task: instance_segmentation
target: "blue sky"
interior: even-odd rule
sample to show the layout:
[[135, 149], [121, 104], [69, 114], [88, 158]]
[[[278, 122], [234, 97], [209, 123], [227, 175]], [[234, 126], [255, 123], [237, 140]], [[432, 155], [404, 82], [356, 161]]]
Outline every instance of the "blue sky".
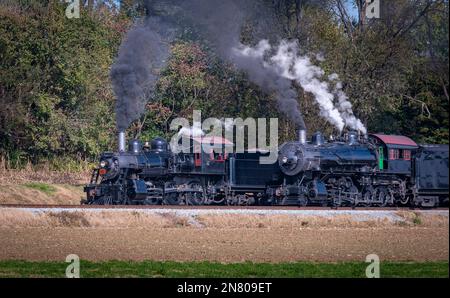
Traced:
[[357, 19], [358, 17], [358, 12], [356, 6], [354, 5], [354, 1], [350, 0], [346, 0], [345, 3], [345, 5], [350, 16]]
[[[357, 18], [358, 17], [358, 13], [353, 0], [344, 0], [347, 10], [351, 17]], [[118, 0], [114, 0], [114, 1], [118, 6], [120, 5], [120, 1]]]

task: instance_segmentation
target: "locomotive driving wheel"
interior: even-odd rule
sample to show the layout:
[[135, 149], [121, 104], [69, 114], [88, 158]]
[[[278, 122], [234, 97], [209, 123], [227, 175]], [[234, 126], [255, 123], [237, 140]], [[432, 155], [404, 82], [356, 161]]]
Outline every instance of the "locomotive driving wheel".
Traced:
[[364, 190], [362, 200], [363, 198], [361, 205], [368, 207], [372, 205], [373, 204], [374, 194], [374, 190], [372, 186], [368, 187]]
[[181, 203], [181, 198], [177, 190], [176, 184], [173, 182], [167, 182], [165, 185], [165, 189], [163, 203], [166, 205], [180, 205]]
[[200, 182], [196, 181], [192, 181], [188, 183], [188, 188], [192, 190], [186, 194], [186, 204], [195, 206], [202, 205], [204, 201], [203, 188]]
[[391, 199], [390, 193], [387, 187], [378, 187], [375, 189], [374, 196], [375, 201], [377, 204], [377, 206], [384, 207], [385, 207], [390, 203]]
[[156, 205], [160, 205], [162, 202], [162, 190], [156, 183], [148, 182], [146, 184], [147, 186], [147, 190], [148, 194], [146, 199], [145, 199], [143, 204], [145, 205], [149, 205], [153, 206]]

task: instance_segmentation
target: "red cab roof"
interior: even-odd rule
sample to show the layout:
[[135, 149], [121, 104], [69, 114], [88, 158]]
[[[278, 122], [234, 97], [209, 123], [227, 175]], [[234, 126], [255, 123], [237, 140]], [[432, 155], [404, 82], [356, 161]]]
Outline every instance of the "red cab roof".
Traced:
[[371, 135], [374, 136], [379, 139], [383, 142], [388, 145], [408, 146], [414, 147], [418, 147], [417, 143], [416, 143], [411, 139], [407, 137], [403, 136], [391, 135], [375, 134]]

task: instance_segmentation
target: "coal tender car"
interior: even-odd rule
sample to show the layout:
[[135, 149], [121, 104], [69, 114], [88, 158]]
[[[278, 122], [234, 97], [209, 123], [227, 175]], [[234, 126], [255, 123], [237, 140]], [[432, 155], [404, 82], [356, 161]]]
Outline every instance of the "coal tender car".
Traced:
[[314, 134], [310, 141], [306, 141], [306, 131], [299, 131], [299, 140], [283, 144], [279, 149], [278, 162], [268, 165], [260, 164], [260, 157], [266, 155], [256, 150], [243, 153], [225, 154], [225, 148], [232, 147], [232, 143], [222, 138], [191, 138], [192, 146], [201, 146], [206, 143], [211, 146], [210, 152], [192, 153], [173, 153], [165, 140], [158, 138], [144, 145], [138, 140], [130, 141], [128, 150], [125, 150], [124, 133], [119, 138], [119, 152], [102, 154], [99, 167], [93, 171], [91, 183], [85, 187], [87, 197], [83, 204], [100, 205], [221, 205], [244, 206], [254, 205], [339, 206], [403, 206], [426, 207], [448, 206], [448, 170], [449, 145], [418, 145], [408, 137], [376, 134], [361, 137], [356, 132], [348, 132], [345, 137], [334, 140], [326, 140], [321, 133]]

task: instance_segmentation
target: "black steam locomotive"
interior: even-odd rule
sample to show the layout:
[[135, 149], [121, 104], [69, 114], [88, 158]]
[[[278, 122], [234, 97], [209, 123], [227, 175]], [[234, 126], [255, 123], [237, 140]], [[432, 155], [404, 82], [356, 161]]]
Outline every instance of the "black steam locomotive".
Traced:
[[315, 133], [310, 141], [306, 141], [306, 132], [301, 130], [299, 141], [288, 142], [281, 146], [278, 155], [278, 162], [271, 164], [260, 164], [260, 158], [268, 154], [258, 150], [227, 154], [225, 149], [233, 143], [221, 138], [190, 138], [192, 148], [206, 144], [212, 148], [209, 153], [202, 150], [193, 151], [201, 153], [173, 153], [166, 141], [160, 138], [144, 145], [138, 140], [131, 140], [127, 151], [124, 147], [124, 134], [120, 138], [121, 147], [118, 153], [105, 153], [101, 156], [99, 167], [93, 171], [91, 183], [84, 188], [88, 198], [81, 203], [95, 205], [219, 205], [242, 206], [257, 205], [338, 206], [403, 206], [434, 207], [448, 205], [449, 165], [449, 145], [418, 145], [408, 137], [376, 134], [361, 137], [356, 132], [350, 132], [344, 137], [334, 140], [326, 140], [321, 133]]

